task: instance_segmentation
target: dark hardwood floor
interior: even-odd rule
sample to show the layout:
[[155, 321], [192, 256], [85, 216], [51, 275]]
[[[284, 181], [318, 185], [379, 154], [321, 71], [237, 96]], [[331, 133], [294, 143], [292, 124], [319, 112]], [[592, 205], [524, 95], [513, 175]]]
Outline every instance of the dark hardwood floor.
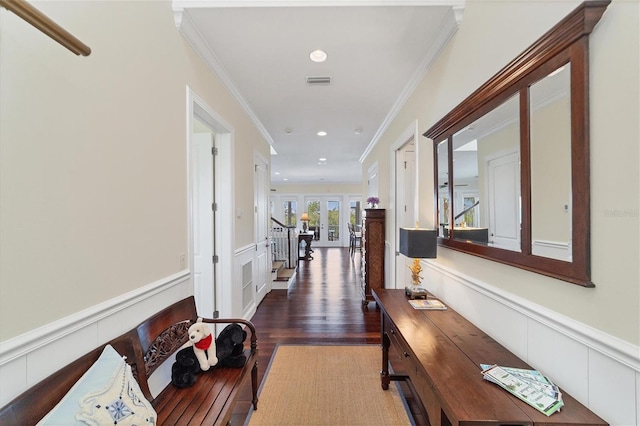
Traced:
[[[360, 269], [361, 255], [357, 250], [352, 258], [348, 248], [314, 248], [313, 261], [301, 261], [294, 281], [289, 290], [273, 290], [264, 298], [251, 320], [257, 328], [259, 356], [259, 368], [258, 379], [261, 384], [267, 368], [277, 344], [380, 344], [380, 312], [373, 301], [364, 307], [362, 302]], [[231, 422], [233, 426], [244, 424], [251, 407], [251, 395], [250, 386], [245, 386], [236, 404]], [[430, 423], [423, 417], [419, 406], [405, 382], [398, 382], [417, 425], [427, 425]]]
[[[352, 258], [348, 248], [314, 248], [313, 261], [301, 261], [293, 284], [289, 290], [273, 290], [264, 298], [252, 319], [257, 331], [259, 354], [259, 381], [262, 382], [265, 372], [275, 348], [278, 343], [297, 344], [380, 344], [380, 313], [372, 301], [367, 307], [363, 307], [360, 283], [360, 265], [361, 255], [357, 251]], [[250, 408], [250, 386], [246, 386], [236, 405], [232, 421], [233, 425], [243, 425]]]

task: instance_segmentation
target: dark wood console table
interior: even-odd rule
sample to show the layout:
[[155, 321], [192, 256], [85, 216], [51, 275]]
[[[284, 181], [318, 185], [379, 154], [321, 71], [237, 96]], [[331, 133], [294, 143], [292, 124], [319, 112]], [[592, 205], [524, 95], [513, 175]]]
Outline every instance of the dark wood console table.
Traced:
[[313, 251], [311, 248], [311, 244], [314, 237], [314, 233], [312, 232], [304, 233], [306, 232], [300, 232], [298, 235], [298, 244], [299, 246], [303, 240], [305, 244], [305, 252], [303, 256], [299, 256], [299, 260], [314, 260], [311, 254]]
[[382, 364], [381, 379], [383, 389], [388, 389], [391, 380], [404, 380], [418, 400], [422, 402], [423, 416], [431, 426], [444, 425], [470, 426], [475, 425], [606, 425], [608, 424], [568, 394], [562, 390], [564, 408], [548, 417], [499, 387], [483, 379], [480, 364], [493, 364], [521, 368], [532, 368], [449, 307], [444, 312], [412, 309], [403, 290], [387, 289], [373, 289], [373, 296], [381, 311]]

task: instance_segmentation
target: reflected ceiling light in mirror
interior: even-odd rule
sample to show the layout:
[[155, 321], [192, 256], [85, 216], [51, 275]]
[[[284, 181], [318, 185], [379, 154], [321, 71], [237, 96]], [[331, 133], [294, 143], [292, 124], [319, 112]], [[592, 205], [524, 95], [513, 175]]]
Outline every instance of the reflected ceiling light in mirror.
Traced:
[[318, 49], [313, 51], [309, 54], [309, 58], [314, 62], [319, 63], [326, 61], [328, 55], [325, 51]]

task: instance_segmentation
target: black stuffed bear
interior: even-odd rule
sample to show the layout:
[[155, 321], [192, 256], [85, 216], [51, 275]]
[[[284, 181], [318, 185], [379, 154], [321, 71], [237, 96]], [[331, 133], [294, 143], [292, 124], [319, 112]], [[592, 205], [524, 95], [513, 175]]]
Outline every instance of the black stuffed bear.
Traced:
[[216, 339], [216, 355], [218, 359], [218, 363], [217, 366], [224, 367], [240, 368], [246, 363], [246, 357], [244, 354], [244, 347], [243, 343], [247, 336], [246, 332], [240, 325], [233, 323], [235, 324], [230, 324], [224, 328]]
[[172, 383], [178, 387], [183, 388], [192, 386], [196, 381], [196, 376], [201, 370], [199, 363], [196, 357], [192, 346], [188, 346], [176, 352], [176, 360], [172, 366]]
[[[247, 335], [246, 331], [238, 324], [230, 324], [223, 329], [215, 341], [216, 347], [216, 355], [218, 359], [217, 367], [223, 367], [240, 368], [245, 364], [246, 360], [243, 343]], [[197, 375], [202, 371], [198, 361], [193, 350], [193, 346], [188, 346], [176, 352], [176, 359], [172, 367], [172, 382], [175, 386], [183, 388], [192, 386], [197, 380]]]

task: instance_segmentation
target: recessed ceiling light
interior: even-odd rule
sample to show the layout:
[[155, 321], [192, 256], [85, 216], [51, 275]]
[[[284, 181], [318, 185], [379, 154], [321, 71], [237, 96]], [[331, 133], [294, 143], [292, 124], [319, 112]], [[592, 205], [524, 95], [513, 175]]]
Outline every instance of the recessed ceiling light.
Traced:
[[321, 50], [318, 49], [313, 51], [309, 54], [309, 58], [314, 62], [319, 63], [326, 61], [327, 57], [327, 53], [325, 51]]
[[274, 172], [275, 175], [280, 175], [280, 172]]
[[356, 128], [354, 131], [354, 133], [358, 135], [362, 133], [362, 128]]
[[321, 131], [317, 132], [317, 135], [320, 136], [326, 136], [327, 134], [327, 132], [325, 131]]
[[318, 161], [325, 162], [328, 160], [326, 158], [322, 157], [318, 159], [320, 160]]
[[289, 135], [292, 134], [292, 129], [288, 128], [286, 128], [285, 131], [285, 133]]

